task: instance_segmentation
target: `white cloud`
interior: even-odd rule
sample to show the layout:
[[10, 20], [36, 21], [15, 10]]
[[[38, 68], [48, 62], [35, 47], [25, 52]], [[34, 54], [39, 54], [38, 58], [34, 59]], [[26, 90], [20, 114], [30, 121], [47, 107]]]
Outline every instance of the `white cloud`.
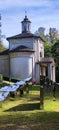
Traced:
[[58, 27], [59, 23], [58, 24], [59, 20], [59, 8], [56, 8], [59, 6], [58, 2], [59, 4], [59, 1], [57, 0], [29, 0], [31, 1], [25, 0], [0, 0], [0, 14], [2, 11], [2, 31], [4, 35], [5, 33], [6, 37], [10, 36], [15, 35], [21, 32], [21, 23], [19, 23], [23, 20], [24, 14], [25, 9], [29, 12], [27, 13], [30, 20], [31, 20], [32, 24], [31, 26], [32, 32], [35, 32], [38, 28], [38, 27], [42, 26], [47, 28], [46, 29], [50, 27], [56, 27], [59, 31], [59, 25]]
[[20, 7], [18, 8], [23, 7], [28, 7], [26, 6], [31, 7], [29, 6], [33, 7], [36, 6], [37, 7], [44, 6], [48, 7], [52, 6], [52, 2], [49, 0], [29, 0], [31, 1], [25, 0], [0, 0], [0, 9], [4, 9], [14, 7]]

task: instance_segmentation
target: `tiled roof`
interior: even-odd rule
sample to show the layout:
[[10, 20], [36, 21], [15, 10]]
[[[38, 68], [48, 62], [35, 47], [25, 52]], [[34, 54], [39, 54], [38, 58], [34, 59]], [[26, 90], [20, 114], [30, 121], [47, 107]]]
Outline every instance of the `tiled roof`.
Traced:
[[47, 58], [43, 58], [39, 61], [37, 62], [40, 63], [53, 63], [51, 62], [55, 63], [53, 58], [51, 57], [45, 57]]
[[0, 52], [0, 55], [7, 55], [11, 52], [34, 52], [34, 50], [22, 45], [20, 46], [19, 46], [11, 50], [8, 49], [2, 52]]
[[48, 57], [46, 58], [42, 58], [41, 61], [44, 62], [50, 62], [54, 61], [52, 57]]
[[10, 50], [8, 49], [2, 52], [0, 52], [0, 55], [7, 55], [11, 52], [34, 52], [34, 50], [22, 45], [20, 46], [19, 46], [14, 49]]
[[44, 41], [41, 37], [31, 33], [23, 33], [10, 37], [8, 37], [7, 40], [11, 39], [15, 39], [28, 38], [32, 37], [36, 38], [40, 38], [44, 43]]

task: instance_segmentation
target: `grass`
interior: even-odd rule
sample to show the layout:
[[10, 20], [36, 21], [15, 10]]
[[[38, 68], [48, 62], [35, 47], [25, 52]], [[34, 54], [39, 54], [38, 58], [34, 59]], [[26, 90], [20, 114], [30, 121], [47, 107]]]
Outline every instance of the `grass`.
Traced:
[[5, 101], [2, 103], [2, 107], [0, 107], [0, 130], [59, 130], [59, 92], [56, 92], [56, 101], [53, 101], [53, 98], [52, 93], [45, 93], [44, 100], [44, 109], [42, 110], [40, 110], [40, 102], [39, 97], [40, 93], [39, 89], [39, 85], [35, 86], [31, 86], [30, 89], [29, 94], [26, 94], [25, 90], [24, 93], [23, 97], [20, 97], [19, 95], [19, 91], [16, 97], [14, 98], [10, 98], [10, 97]]

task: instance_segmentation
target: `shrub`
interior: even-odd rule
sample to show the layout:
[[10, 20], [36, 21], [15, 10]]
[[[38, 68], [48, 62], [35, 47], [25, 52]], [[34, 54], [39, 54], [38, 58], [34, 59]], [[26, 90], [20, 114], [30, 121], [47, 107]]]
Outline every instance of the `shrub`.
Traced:
[[[17, 83], [15, 82], [20, 81], [20, 79], [16, 78], [10, 78], [10, 82], [14, 82]], [[4, 80], [9, 81], [9, 77], [3, 77]]]
[[0, 75], [0, 82], [2, 82], [3, 81], [3, 77], [1, 73]]

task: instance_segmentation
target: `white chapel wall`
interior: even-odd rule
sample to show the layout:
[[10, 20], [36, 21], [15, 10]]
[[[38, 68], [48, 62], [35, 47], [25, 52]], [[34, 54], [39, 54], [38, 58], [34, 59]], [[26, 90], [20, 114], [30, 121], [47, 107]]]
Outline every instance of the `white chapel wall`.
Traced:
[[13, 56], [11, 53], [10, 58], [11, 56], [10, 63], [10, 71], [12, 79], [13, 77], [21, 79], [21, 80], [26, 78], [29, 77], [33, 77], [34, 79], [34, 71], [33, 73], [34, 69], [34, 55], [29, 52], [30, 53], [23, 52], [25, 53], [20, 53], [22, 52], [18, 53], [14, 53]]
[[11, 50], [21, 45], [23, 45], [31, 49], [33, 48], [33, 38], [24, 38], [22, 39], [15, 39], [9, 40], [10, 47], [10, 51]]
[[40, 61], [41, 60], [40, 53], [41, 51], [42, 53], [42, 59], [44, 56], [44, 45], [42, 41], [42, 39], [41, 41], [38, 37], [37, 39], [34, 39], [34, 42], [33, 47], [35, 51], [35, 62]]

